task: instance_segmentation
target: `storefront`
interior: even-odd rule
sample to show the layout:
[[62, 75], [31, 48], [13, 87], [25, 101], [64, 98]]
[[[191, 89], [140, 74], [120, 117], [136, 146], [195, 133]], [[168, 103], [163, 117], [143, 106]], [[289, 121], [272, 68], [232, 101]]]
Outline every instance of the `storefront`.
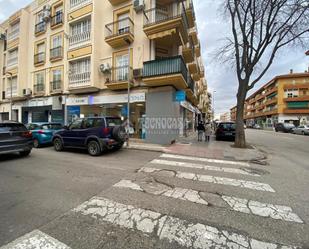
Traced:
[[197, 115], [196, 110], [196, 108], [191, 105], [188, 101], [182, 101], [181, 103], [180, 101], [181, 110], [180, 108], [181, 116], [183, 119], [184, 129], [181, 135], [188, 136], [194, 132], [196, 124]]
[[63, 96], [56, 96], [52, 97], [48, 97], [38, 98], [32, 99], [26, 102], [26, 103], [22, 108], [22, 122], [26, 124], [27, 123], [42, 122], [55, 122], [64, 124], [64, 107], [65, 97]]
[[[89, 117], [102, 116], [115, 116], [120, 117], [124, 122], [127, 120], [128, 112], [127, 104], [128, 100], [128, 94], [117, 94], [115, 95], [92, 95], [76, 97], [68, 97], [66, 104], [67, 106], [67, 123], [71, 122], [77, 118]], [[137, 138], [145, 138], [145, 132], [143, 129], [143, 120], [145, 116], [145, 92], [134, 92], [130, 94], [130, 127], [131, 125], [130, 133], [132, 137]]]

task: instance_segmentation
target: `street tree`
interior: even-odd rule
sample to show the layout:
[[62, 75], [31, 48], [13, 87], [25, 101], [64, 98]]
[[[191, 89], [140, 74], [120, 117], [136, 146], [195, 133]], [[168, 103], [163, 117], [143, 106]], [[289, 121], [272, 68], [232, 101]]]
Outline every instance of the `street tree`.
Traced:
[[224, 45], [220, 51], [221, 56], [226, 61], [234, 60], [232, 64], [236, 71], [238, 83], [237, 100], [236, 129], [235, 147], [246, 148], [246, 142], [244, 128], [244, 106], [247, 93], [262, 78], [272, 65], [279, 51], [288, 46], [294, 45], [295, 46], [304, 45], [308, 42], [309, 28], [309, 5], [308, 0], [223, 0], [225, 13], [230, 22], [231, 30], [231, 36], [226, 37]]

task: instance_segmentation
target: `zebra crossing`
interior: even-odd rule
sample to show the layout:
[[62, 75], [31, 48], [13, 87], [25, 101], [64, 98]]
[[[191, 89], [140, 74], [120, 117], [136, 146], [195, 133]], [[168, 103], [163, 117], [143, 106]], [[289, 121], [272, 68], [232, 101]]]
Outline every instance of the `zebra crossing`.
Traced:
[[[252, 191], [266, 195], [271, 194], [276, 194], [276, 189], [268, 183], [263, 182], [263, 176], [262, 171], [251, 170], [251, 165], [246, 162], [238, 162], [169, 154], [163, 154], [145, 165], [134, 174], [112, 185], [111, 191], [127, 191], [141, 195], [165, 198], [172, 202], [176, 200], [199, 208], [201, 212], [216, 208], [220, 210], [228, 210], [236, 215], [240, 214], [255, 217], [259, 219], [278, 220], [292, 224], [304, 224], [303, 220], [295, 213], [291, 207], [275, 203], [267, 203], [260, 200], [247, 199], [242, 196], [235, 196], [224, 193], [208, 193], [206, 188], [202, 191], [191, 186], [188, 182], [202, 185], [206, 183], [214, 187], [220, 186], [224, 189], [234, 188], [240, 191]], [[182, 247], [196, 249], [219, 248], [260, 249], [264, 248], [277, 249], [302, 248], [297, 245], [288, 245], [279, 241], [271, 241], [258, 239], [244, 231], [237, 230], [232, 227], [223, 227], [218, 224], [208, 224], [205, 220], [199, 221], [188, 219], [184, 216], [178, 216], [174, 213], [168, 213], [158, 210], [154, 210], [134, 204], [130, 204], [128, 200], [115, 200], [104, 193], [99, 196], [95, 196], [72, 210], [71, 213], [86, 216], [101, 222], [127, 229], [133, 232], [138, 231], [148, 236], [153, 236], [159, 240], [164, 240], [170, 243], [175, 243]], [[53, 249], [60, 249], [73, 248], [38, 230], [36, 230], [0, 248], [1, 249], [30, 249], [34, 248]], [[158, 180], [157, 176], [165, 178], [164, 182]], [[177, 180], [179, 185], [172, 184], [173, 180]]]

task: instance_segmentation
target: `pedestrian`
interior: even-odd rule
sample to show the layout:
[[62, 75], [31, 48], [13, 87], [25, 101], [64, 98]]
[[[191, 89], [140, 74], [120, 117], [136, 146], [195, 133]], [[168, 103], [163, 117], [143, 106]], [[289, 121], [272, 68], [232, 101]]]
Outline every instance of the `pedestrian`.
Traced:
[[198, 141], [202, 141], [203, 139], [203, 135], [205, 131], [205, 127], [202, 121], [201, 120], [198, 124], [197, 128], [198, 132]]
[[205, 142], [209, 142], [210, 141], [210, 137], [212, 132], [211, 124], [209, 123], [207, 123], [205, 127]]

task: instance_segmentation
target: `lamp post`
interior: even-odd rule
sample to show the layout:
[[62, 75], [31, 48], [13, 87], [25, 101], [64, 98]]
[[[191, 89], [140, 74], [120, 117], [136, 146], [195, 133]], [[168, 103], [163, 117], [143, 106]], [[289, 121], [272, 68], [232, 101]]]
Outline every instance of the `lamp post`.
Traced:
[[13, 108], [13, 88], [12, 75], [14, 75], [10, 72], [5, 72], [7, 73], [5, 74], [10, 76], [10, 94], [11, 92], [10, 97], [10, 115], [9, 119], [12, 120]]
[[127, 147], [129, 147], [129, 143], [130, 129], [130, 83], [131, 79], [130, 66], [131, 57], [130, 54], [131, 46], [129, 46], [128, 51], [128, 91], [127, 108]]

